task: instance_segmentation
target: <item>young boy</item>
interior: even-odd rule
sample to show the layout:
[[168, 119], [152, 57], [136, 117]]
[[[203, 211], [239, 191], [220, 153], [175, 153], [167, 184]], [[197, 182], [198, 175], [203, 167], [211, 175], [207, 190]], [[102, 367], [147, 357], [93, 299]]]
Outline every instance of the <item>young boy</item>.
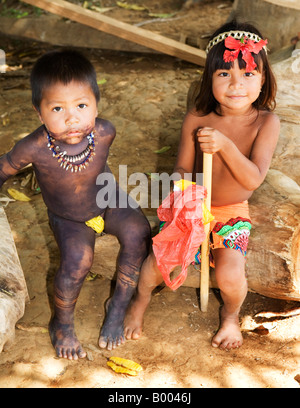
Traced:
[[[118, 263], [117, 280], [114, 294], [107, 307], [107, 314], [100, 333], [99, 346], [110, 350], [125, 342], [123, 323], [125, 312], [136, 287], [142, 262], [147, 256], [150, 239], [150, 228], [147, 220], [140, 209], [130, 205], [128, 196], [115, 185], [109, 192], [111, 203], [95, 197], [105, 186], [99, 184], [98, 175], [111, 174], [107, 161], [109, 149], [116, 135], [115, 127], [108, 121], [97, 117], [98, 113], [97, 107], [100, 97], [95, 71], [91, 63], [81, 54], [72, 50], [48, 52], [36, 62], [31, 74], [32, 98], [33, 105], [42, 123], [40, 127], [17, 143], [12, 150], [0, 158], [0, 186], [11, 176], [28, 164], [32, 163], [48, 212], [50, 224], [59, 247], [61, 256], [60, 266], [55, 277], [54, 286], [54, 313], [49, 326], [51, 340], [58, 356], [72, 360], [84, 358], [86, 354], [76, 336], [74, 329], [74, 310], [83, 282], [92, 265], [95, 239], [95, 231], [85, 223], [96, 217], [105, 232], [117, 236], [121, 246]], [[122, 206], [118, 205], [122, 199]]]

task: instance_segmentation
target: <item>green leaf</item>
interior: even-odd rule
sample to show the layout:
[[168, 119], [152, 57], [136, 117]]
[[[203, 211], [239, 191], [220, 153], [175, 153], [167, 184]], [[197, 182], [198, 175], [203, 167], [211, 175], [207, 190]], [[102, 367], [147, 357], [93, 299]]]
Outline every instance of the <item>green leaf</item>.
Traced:
[[159, 154], [164, 153], [171, 149], [171, 146], [165, 146], [160, 149], [153, 152]]
[[145, 172], [147, 173], [143, 173], [146, 174], [151, 180], [155, 180], [159, 181], [160, 179], [159, 175], [155, 173]]

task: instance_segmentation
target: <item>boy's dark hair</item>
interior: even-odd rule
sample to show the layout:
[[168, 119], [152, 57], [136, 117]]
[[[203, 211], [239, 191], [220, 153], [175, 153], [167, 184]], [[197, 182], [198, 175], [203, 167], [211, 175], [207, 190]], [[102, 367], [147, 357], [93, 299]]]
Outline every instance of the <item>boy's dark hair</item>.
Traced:
[[[206, 115], [213, 111], [218, 114], [217, 109], [219, 104], [212, 94], [212, 77], [214, 72], [219, 69], [230, 69], [234, 62], [224, 62], [223, 55], [226, 48], [223, 40], [221, 42], [213, 46], [207, 55], [205, 67], [201, 80], [200, 90], [195, 99], [195, 106], [197, 111], [202, 115]], [[276, 105], [275, 99], [277, 88], [276, 81], [268, 60], [265, 50], [263, 49], [257, 54], [252, 54], [257, 65], [256, 69], [259, 70], [262, 66], [264, 77], [264, 83], [262, 87], [261, 92], [257, 100], [253, 103], [253, 107], [257, 109], [264, 109], [270, 111], [274, 109]], [[252, 25], [248, 23], [240, 23], [234, 20], [225, 24], [221, 27], [211, 36], [210, 40], [212, 39], [221, 33], [233, 30], [250, 32], [256, 34], [260, 37], [263, 38], [260, 32]], [[246, 64], [242, 57], [241, 51], [238, 56], [238, 61], [240, 69], [244, 69]]]
[[49, 52], [45, 54], [37, 60], [32, 70], [30, 79], [32, 92], [32, 102], [34, 107], [39, 111], [44, 89], [54, 83], [61, 82], [66, 85], [67, 84], [74, 80], [80, 82], [89, 83], [98, 104], [100, 97], [100, 92], [98, 87], [95, 69], [89, 60], [76, 50], [67, 49], [69, 50], [58, 50]]

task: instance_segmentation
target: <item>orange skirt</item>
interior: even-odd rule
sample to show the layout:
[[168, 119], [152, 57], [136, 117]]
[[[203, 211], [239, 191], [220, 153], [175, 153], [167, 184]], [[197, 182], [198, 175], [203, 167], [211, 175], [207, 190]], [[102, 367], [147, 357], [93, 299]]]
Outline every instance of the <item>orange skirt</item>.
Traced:
[[[211, 212], [214, 217], [214, 220], [210, 222], [210, 249], [227, 248], [237, 250], [241, 252], [245, 257], [246, 255], [251, 226], [251, 221], [249, 211], [248, 200], [240, 203], [230, 205], [211, 208]], [[201, 261], [200, 247], [195, 257], [195, 264], [199, 264]], [[211, 254], [211, 266], [214, 266]]]

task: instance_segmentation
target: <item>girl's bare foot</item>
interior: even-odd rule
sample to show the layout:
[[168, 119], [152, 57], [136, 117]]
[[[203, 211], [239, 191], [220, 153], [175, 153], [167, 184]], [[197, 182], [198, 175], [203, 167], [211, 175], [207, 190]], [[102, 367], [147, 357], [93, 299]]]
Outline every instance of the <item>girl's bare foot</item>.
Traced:
[[138, 294], [134, 298], [131, 303], [126, 314], [125, 321], [125, 327], [124, 332], [126, 339], [131, 339], [135, 340], [139, 339], [142, 333], [143, 321], [144, 314], [150, 302], [151, 298], [151, 291], [149, 296], [142, 296]]
[[240, 329], [238, 314], [231, 314], [227, 313], [223, 305], [220, 311], [220, 327], [217, 333], [212, 340], [212, 346], [221, 348], [219, 349], [227, 350], [239, 348], [243, 343], [243, 338]]
[[124, 324], [125, 329], [124, 332], [126, 339], [131, 339], [136, 340], [142, 335], [143, 319], [146, 310], [151, 300], [152, 291], [160, 284], [164, 281], [158, 268], [154, 254], [151, 252], [144, 262], [141, 271], [140, 278], [136, 294], [131, 303], [126, 313]]

